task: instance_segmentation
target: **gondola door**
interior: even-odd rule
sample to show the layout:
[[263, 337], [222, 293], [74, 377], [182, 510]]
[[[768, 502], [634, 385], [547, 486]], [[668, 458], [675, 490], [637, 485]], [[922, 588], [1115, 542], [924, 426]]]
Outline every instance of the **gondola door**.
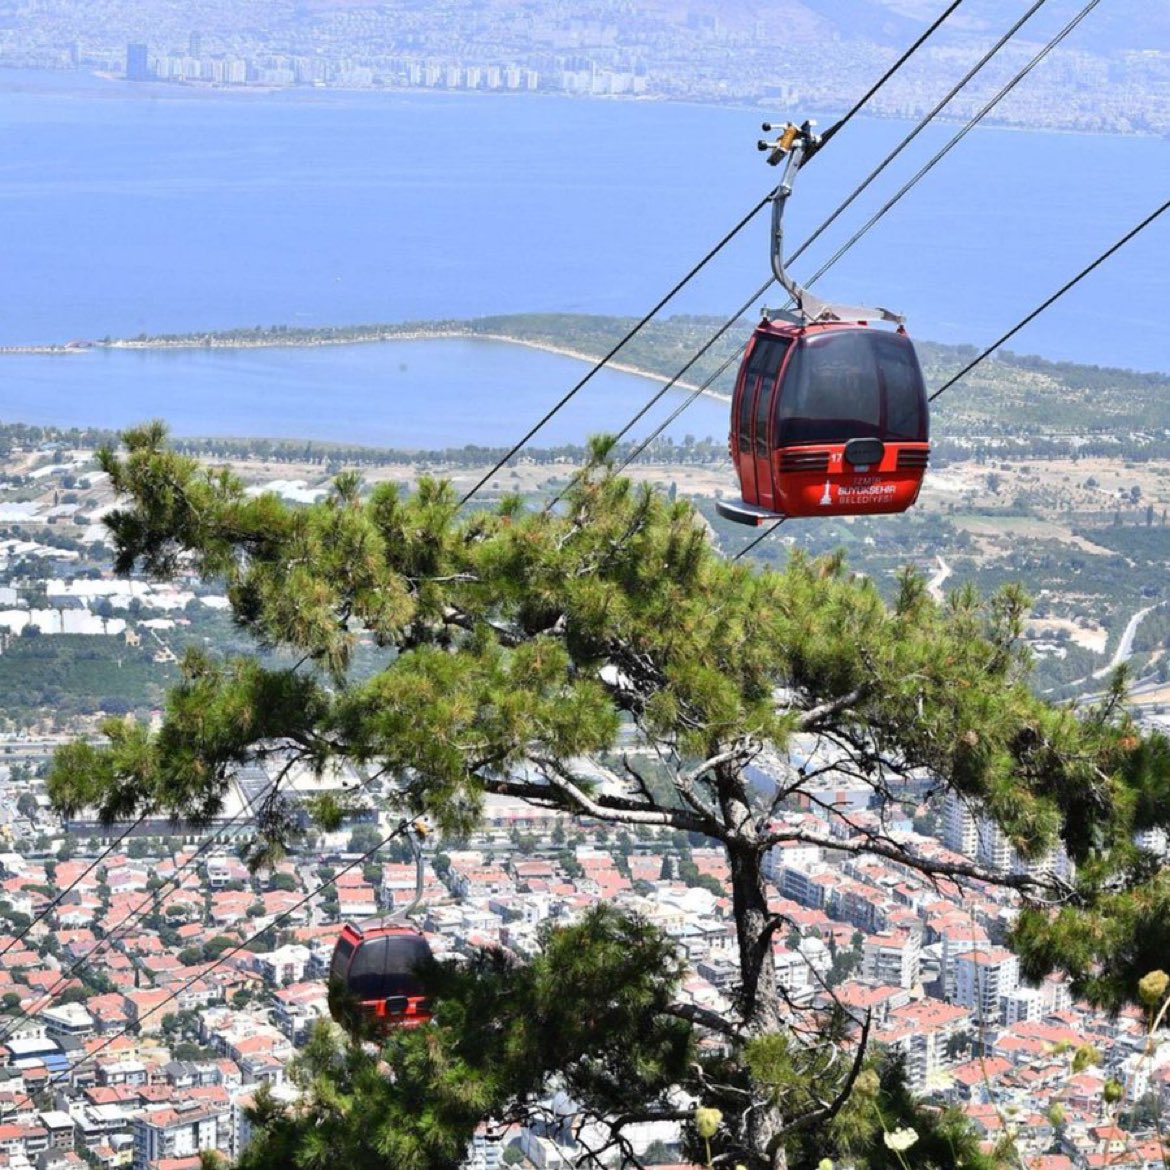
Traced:
[[773, 406], [776, 393], [777, 377], [787, 346], [785, 342], [769, 338], [763, 343], [767, 348], [763, 361], [756, 398], [753, 434], [754, 438], [754, 457], [757, 497], [759, 506], [770, 509], [774, 508], [774, 492], [771, 462], [771, 449], [770, 421], [774, 414]]
[[[740, 482], [741, 495], [745, 501], [752, 502], [756, 501], [756, 488], [753, 425], [755, 409], [755, 396], [759, 379], [754, 376], [748, 360], [741, 367], [733, 402], [734, 429], [731, 440], [732, 454]], [[751, 342], [753, 347], [758, 347], [759, 341], [754, 336]]]
[[772, 439], [770, 428], [775, 413], [774, 406], [779, 375], [790, 343], [789, 339], [772, 335], [761, 329], [755, 336], [752, 353], [747, 363], [743, 398], [741, 402], [740, 449], [744, 500], [770, 510], [775, 506], [771, 463]]

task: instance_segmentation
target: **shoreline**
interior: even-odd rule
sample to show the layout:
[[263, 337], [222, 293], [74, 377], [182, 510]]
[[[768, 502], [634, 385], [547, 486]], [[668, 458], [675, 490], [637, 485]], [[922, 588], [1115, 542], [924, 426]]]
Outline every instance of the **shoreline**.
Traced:
[[[724, 97], [709, 93], [695, 94], [675, 92], [629, 93], [585, 95], [556, 90], [485, 90], [390, 83], [371, 84], [257, 83], [226, 83], [187, 78], [153, 78], [143, 82], [131, 82], [122, 74], [104, 69], [7, 63], [0, 65], [0, 89], [3, 74], [82, 75], [106, 85], [134, 86], [138, 91], [150, 89], [155, 98], [164, 89], [195, 98], [254, 94], [261, 97], [290, 94], [300, 97], [328, 95], [347, 97], [354, 95], [423, 95], [441, 98], [541, 98], [577, 102], [607, 102], [682, 105], [705, 109], [722, 109], [751, 113], [754, 118], [775, 108], [775, 102], [765, 94]], [[991, 119], [978, 128], [1013, 132], [1150, 139], [1170, 138], [1170, 132], [1158, 129], [1102, 128], [1081, 124], [1037, 124]], [[915, 122], [926, 110], [903, 111], [882, 109], [867, 111], [866, 116], [879, 121]], [[831, 121], [845, 113], [845, 106], [837, 108], [831, 98], [820, 97], [805, 112]], [[966, 120], [960, 116], [942, 116], [941, 123], [959, 125]]]
[[[13, 346], [0, 346], [0, 358], [7, 356], [64, 356], [83, 355], [96, 350], [132, 350], [149, 351], [227, 349], [231, 350], [276, 348], [293, 349], [408, 341], [441, 340], [479, 340], [515, 345], [591, 364], [597, 363], [601, 356], [553, 343], [508, 335], [455, 328], [405, 329], [400, 332], [387, 329], [376, 329], [345, 336], [306, 337], [302, 335], [265, 332], [260, 335], [232, 337], [212, 333], [138, 339], [114, 339], [94, 342]], [[665, 375], [627, 363], [607, 362], [608, 368], [666, 385], [673, 380]], [[722, 403], [730, 403], [730, 396], [708, 388], [700, 392]], [[684, 391], [700, 391], [696, 383], [676, 380], [672, 386]]]

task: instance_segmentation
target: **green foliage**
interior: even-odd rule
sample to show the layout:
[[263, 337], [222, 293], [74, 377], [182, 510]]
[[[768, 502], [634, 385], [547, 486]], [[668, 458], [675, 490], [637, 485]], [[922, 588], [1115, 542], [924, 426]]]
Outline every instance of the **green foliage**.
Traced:
[[78, 972], [78, 978], [82, 981], [83, 995], [82, 999], [114, 992], [117, 988], [112, 978], [104, 970], [88, 964], [81, 967]]
[[216, 1049], [200, 1045], [191, 1041], [184, 1040], [179, 1042], [172, 1047], [171, 1051], [173, 1059], [182, 1061], [203, 1062], [217, 1059], [220, 1055]]
[[[841, 1014], [811, 1015], [792, 1029], [776, 996], [764, 854], [781, 839], [879, 855], [930, 876], [973, 876], [1039, 896], [1021, 915], [1015, 941], [1031, 975], [1065, 969], [1078, 990], [1112, 1006], [1137, 1001], [1139, 983], [1170, 950], [1167, 878], [1132, 843], [1135, 829], [1170, 824], [1170, 747], [1131, 726], [1115, 693], [1093, 713], [1048, 705], [1028, 689], [1029, 656], [1020, 640], [1028, 600], [1012, 582], [985, 599], [966, 586], [937, 606], [914, 574], [901, 574], [890, 597], [846, 572], [843, 556], [792, 556], [778, 572], [720, 558], [691, 507], [614, 476], [603, 442], [556, 512], [527, 512], [515, 501], [461, 515], [451, 485], [424, 478], [412, 496], [383, 484], [364, 497], [354, 476], [341, 477], [325, 502], [291, 508], [164, 447], [157, 427], [127, 435], [128, 455], [102, 461], [129, 504], [113, 517], [119, 567], [168, 572], [186, 558], [226, 587], [237, 624], [263, 648], [290, 651], [302, 664], [292, 669], [189, 653], [157, 732], [137, 722], [107, 721], [105, 745], [74, 744], [57, 754], [48, 785], [59, 810], [96, 806], [109, 819], [147, 811], [198, 820], [218, 811], [232, 769], [278, 750], [318, 771], [338, 760], [385, 781], [396, 812], [429, 815], [448, 841], [473, 830], [488, 792], [587, 818], [629, 849], [628, 829], [673, 833], [680, 877], [697, 881], [691, 842], [724, 848], [740, 959], [740, 991], [727, 1018], [672, 1003], [679, 961], [653, 930], [604, 910], [545, 938], [542, 953], [526, 966], [493, 954], [433, 973], [434, 1025], [392, 1033], [378, 1057], [317, 1034], [299, 1067], [305, 1108], [287, 1112], [262, 1095], [255, 1114], [266, 1140], [250, 1147], [240, 1165], [441, 1170], [462, 1160], [468, 1134], [485, 1116], [520, 1116], [555, 1078], [588, 1114], [672, 1114], [667, 1090], [676, 1082], [724, 1115], [711, 1147], [754, 1170], [770, 1165], [781, 1142], [795, 1165], [813, 1165], [833, 1150], [862, 1167], [894, 1166], [882, 1134], [897, 1127], [916, 1130], [915, 1166], [987, 1166], [956, 1117], [918, 1109], [897, 1069], [849, 1071], [856, 1032]], [[821, 837], [814, 828], [771, 838], [774, 810], [747, 771], [763, 750], [788, 796], [813, 799], [802, 738], [815, 734], [838, 746], [850, 775], [884, 799], [893, 784], [921, 773], [983, 808], [1025, 858], [1062, 844], [1078, 866], [1075, 888], [923, 856], [893, 838]], [[352, 671], [354, 644], [367, 633], [387, 654], [375, 673]], [[620, 756], [619, 731], [658, 762], [644, 777]], [[694, 1046], [694, 1021], [720, 1040], [717, 1052]], [[290, 824], [276, 815], [265, 830], [275, 847]]]
[[376, 825], [368, 824], [363, 824], [355, 827], [350, 836], [346, 846], [346, 852], [364, 854], [377, 849], [382, 839], [383, 834], [379, 831]]
[[13, 932], [20, 933], [28, 929], [31, 925], [32, 920], [30, 915], [13, 909], [9, 903], [0, 903], [0, 917]]
[[499, 953], [482, 953], [468, 967], [437, 967], [423, 975], [437, 1006], [432, 1026], [390, 1034], [380, 1055], [396, 1070], [393, 1078], [382, 1075], [376, 1058], [358, 1043], [340, 1047], [327, 1026], [320, 1025], [299, 1059], [293, 1076], [309, 1095], [309, 1111], [280, 1109], [270, 1098], [257, 1098], [251, 1118], [261, 1132], [239, 1161], [241, 1170], [287, 1167], [293, 1154], [306, 1167], [326, 1166], [343, 1157], [346, 1165], [403, 1170], [455, 1170], [465, 1158], [466, 1143], [478, 1121], [512, 1101], [536, 1101], [554, 1074], [575, 1099], [602, 1112], [621, 1108], [633, 1093], [642, 1101], [665, 1093], [683, 1073], [691, 1053], [688, 1026], [659, 1013], [670, 1001], [682, 968], [670, 944], [651, 927], [602, 907], [575, 926], [544, 932], [542, 953], [529, 965], [516, 964]]
[[5, 696], [5, 710], [12, 718], [34, 720], [49, 710], [65, 714], [91, 715], [100, 712], [146, 710], [162, 701], [164, 687], [175, 679], [174, 667], [155, 663], [150, 652], [125, 646], [120, 639], [75, 635], [58, 635], [51, 637], [13, 639], [0, 657], [0, 686]]
[[[789, 1166], [794, 1170], [815, 1170], [827, 1156], [840, 1166], [850, 1165], [859, 1170], [904, 1170], [907, 1163], [915, 1170], [952, 1170], [960, 1166], [976, 1170], [1004, 1170], [1016, 1164], [1014, 1158], [981, 1152], [979, 1141], [959, 1109], [922, 1106], [910, 1093], [902, 1064], [896, 1060], [886, 1060], [868, 1067], [859, 1075], [853, 1092], [841, 1110], [824, 1126], [800, 1131], [789, 1144]], [[886, 1135], [907, 1128], [917, 1136], [905, 1161], [886, 1144]]]

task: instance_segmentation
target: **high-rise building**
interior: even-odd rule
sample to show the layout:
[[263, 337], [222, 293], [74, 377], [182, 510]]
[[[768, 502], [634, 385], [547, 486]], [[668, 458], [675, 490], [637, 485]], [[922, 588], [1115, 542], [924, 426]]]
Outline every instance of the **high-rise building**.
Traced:
[[1006, 835], [997, 823], [986, 815], [981, 815], [977, 821], [977, 829], [978, 843], [976, 853], [976, 860], [991, 869], [1001, 872], [1010, 871], [1014, 856], [1014, 850]]
[[974, 858], [978, 845], [978, 836], [976, 818], [967, 801], [957, 793], [949, 790], [944, 801], [943, 816], [943, 841], [947, 848], [969, 858]]
[[921, 970], [921, 936], [916, 932], [887, 931], [866, 938], [863, 951], [862, 977], [875, 982], [909, 989], [915, 987], [919, 981]]
[[1015, 955], [1002, 948], [981, 948], [957, 956], [955, 966], [955, 1002], [972, 1009], [981, 1025], [997, 1025], [1001, 1018], [1001, 998], [1013, 992], [1019, 986], [1019, 963]]
[[1043, 992], [1039, 989], [1019, 986], [1001, 998], [1001, 1012], [1003, 1024], [1010, 1026], [1020, 1022], [1038, 1022], [1042, 1018], [1045, 1009]]
[[188, 56], [199, 60], [202, 56], [202, 49], [201, 34], [196, 31], [192, 31], [189, 35]]
[[131, 43], [127, 45], [126, 66], [126, 79], [132, 81], [145, 81], [151, 79], [151, 74], [148, 56], [148, 49], [146, 44], [138, 43]]

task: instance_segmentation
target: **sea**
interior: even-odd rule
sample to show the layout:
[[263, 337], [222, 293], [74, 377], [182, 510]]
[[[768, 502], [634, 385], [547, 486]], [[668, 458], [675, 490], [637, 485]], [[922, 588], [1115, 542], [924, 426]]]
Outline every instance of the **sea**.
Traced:
[[[213, 329], [447, 320], [527, 311], [641, 316], [770, 189], [778, 177], [755, 149], [762, 118], [817, 112], [527, 95], [212, 89], [116, 81], [82, 74], [0, 71], [0, 346]], [[507, 443], [517, 438], [589, 368], [571, 358], [488, 341], [430, 339], [338, 347], [224, 351], [93, 351], [65, 356], [0, 356], [0, 421], [113, 426], [164, 416], [178, 433], [291, 436], [414, 448]], [[816, 288], [833, 299], [885, 305], [906, 313], [912, 335], [942, 342], [988, 345], [1165, 200], [1170, 183], [1170, 140], [981, 129], [971, 134], [834, 265]], [[1166, 215], [1012, 340], [1009, 348], [1053, 359], [1170, 372], [1170, 332], [1165, 327], [1170, 220]], [[909, 130], [909, 122], [857, 118], [801, 172], [785, 224], [791, 251]], [[665, 313], [730, 315], [768, 275], [767, 212], [759, 214], [668, 306]], [[640, 377], [606, 370], [534, 442], [551, 446], [620, 427], [656, 387]], [[806, 279], [956, 131], [944, 125], [929, 128], [793, 269]], [[672, 434], [722, 435], [727, 427], [721, 404], [701, 400], [675, 423]]]

